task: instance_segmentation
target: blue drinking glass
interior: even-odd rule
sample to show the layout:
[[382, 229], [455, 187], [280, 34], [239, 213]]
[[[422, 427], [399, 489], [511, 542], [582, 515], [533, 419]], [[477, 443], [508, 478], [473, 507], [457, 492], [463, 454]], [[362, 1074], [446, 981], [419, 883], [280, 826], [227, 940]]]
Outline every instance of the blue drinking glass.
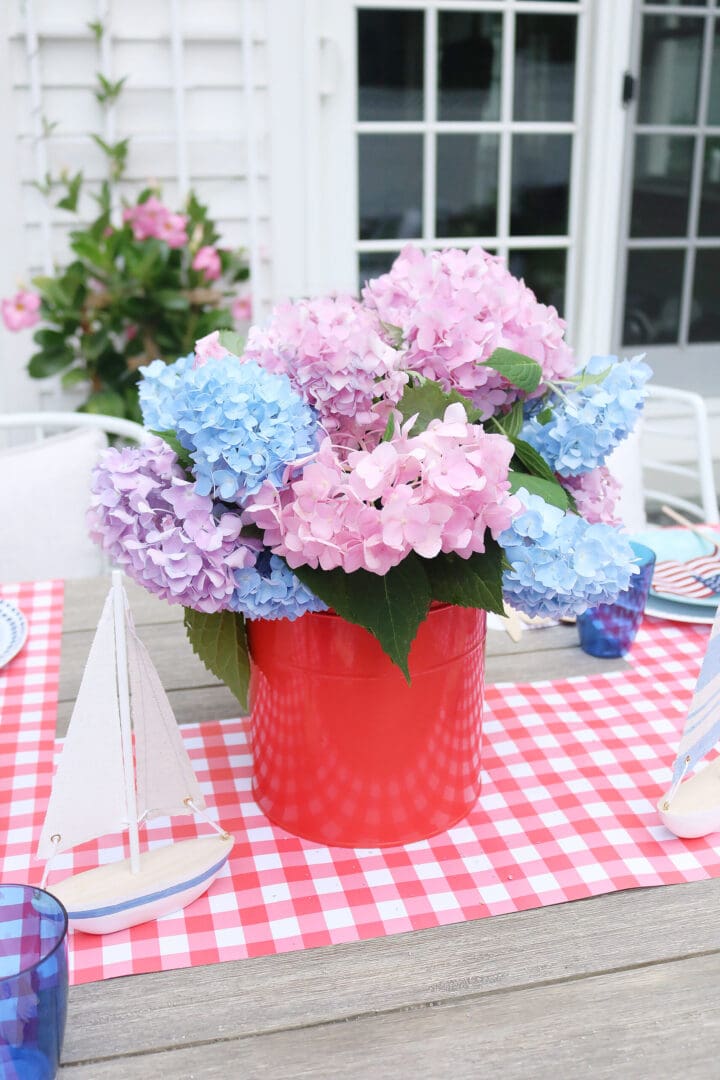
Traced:
[[656, 555], [654, 551], [642, 544], [630, 542], [635, 556], [634, 561], [639, 568], [639, 573], [633, 575], [628, 589], [621, 593], [614, 603], [600, 605], [577, 617], [581, 648], [588, 654], [602, 658], [615, 658], [624, 656], [630, 649], [635, 639], [644, 611], [654, 571]]
[[66, 1016], [68, 991], [67, 914], [61, 903], [53, 896], [42, 889], [20, 884], [0, 884], [0, 1076], [5, 1080], [53, 1080], [59, 1067]]

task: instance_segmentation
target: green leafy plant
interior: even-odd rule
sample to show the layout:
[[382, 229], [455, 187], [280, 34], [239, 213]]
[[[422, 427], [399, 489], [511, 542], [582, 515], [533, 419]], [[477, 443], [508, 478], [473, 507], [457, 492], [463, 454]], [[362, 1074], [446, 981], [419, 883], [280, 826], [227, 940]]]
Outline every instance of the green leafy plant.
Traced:
[[[195, 341], [218, 329], [231, 329], [241, 317], [237, 308], [239, 286], [250, 277], [245, 252], [220, 247], [220, 236], [206, 206], [192, 193], [178, 214], [161, 204], [159, 190], [148, 186], [133, 205], [122, 205], [117, 187], [125, 173], [130, 145], [127, 137], [111, 142], [94, 133], [91, 137], [106, 159], [108, 177], [90, 192], [97, 205], [97, 215], [88, 223], [80, 223], [70, 234], [70, 261], [52, 274], [33, 278], [33, 290], [23, 290], [2, 304], [5, 325], [13, 331], [40, 324], [33, 335], [37, 347], [27, 366], [33, 379], [60, 375], [64, 389], [86, 385], [89, 393], [80, 410], [141, 420], [137, 399], [138, 368], [158, 358], [168, 362], [192, 350]], [[36, 188], [58, 208], [79, 217], [82, 195], [88, 186], [81, 170], [72, 175], [65, 171], [55, 178], [49, 172]], [[116, 103], [126, 79], [114, 82], [99, 74], [95, 96], [105, 109]], [[102, 36], [102, 24], [89, 27], [99, 41]], [[249, 300], [245, 296], [240, 305], [247, 310]], [[54, 128], [45, 121], [46, 136]]]

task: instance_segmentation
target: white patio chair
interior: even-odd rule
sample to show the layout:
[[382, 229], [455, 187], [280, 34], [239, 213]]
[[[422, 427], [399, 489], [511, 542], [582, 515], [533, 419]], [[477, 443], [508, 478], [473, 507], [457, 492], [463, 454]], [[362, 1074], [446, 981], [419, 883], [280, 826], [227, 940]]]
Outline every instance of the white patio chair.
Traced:
[[701, 521], [714, 524], [720, 522], [713, 467], [713, 458], [709, 432], [707, 409], [703, 398], [697, 393], [664, 386], [651, 385], [647, 412], [642, 429], [641, 454], [645, 503], [648, 510], [654, 504], [660, 506], [664, 504]]
[[[0, 434], [18, 431], [28, 432], [28, 440], [0, 448], [0, 582], [56, 578], [74, 578], [92, 576], [105, 570], [103, 555], [87, 536], [85, 516], [89, 502], [91, 473], [100, 452], [106, 447], [108, 434], [139, 442], [144, 442], [149, 435], [139, 424], [115, 417], [81, 413], [30, 412], [0, 415]], [[62, 434], [46, 435], [60, 429]]]
[[646, 412], [637, 431], [617, 449], [608, 461], [611, 471], [624, 485], [619, 514], [631, 532], [644, 528], [648, 516], [657, 517], [661, 506], [666, 505], [695, 520], [711, 523], [720, 523], [706, 405], [700, 394], [671, 387], [650, 384]]

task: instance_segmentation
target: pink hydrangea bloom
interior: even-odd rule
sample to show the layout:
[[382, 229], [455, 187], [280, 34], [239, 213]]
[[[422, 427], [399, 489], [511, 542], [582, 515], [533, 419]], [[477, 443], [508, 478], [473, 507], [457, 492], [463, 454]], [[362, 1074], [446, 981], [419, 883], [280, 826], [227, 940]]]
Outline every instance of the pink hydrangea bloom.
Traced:
[[195, 359], [193, 364], [193, 368], [199, 368], [212, 359], [219, 359], [232, 354], [220, 343], [219, 336], [220, 332], [216, 330], [202, 338], [197, 340], [195, 344]]
[[563, 487], [571, 493], [575, 500], [578, 513], [591, 524], [602, 523], [613, 525], [621, 525], [616, 514], [616, 505], [621, 493], [621, 485], [606, 466], [600, 466], [575, 477], [558, 476]]
[[39, 321], [39, 311], [41, 300], [39, 295], [27, 290], [19, 290], [13, 297], [1, 300], [0, 308], [5, 326], [10, 330], [15, 332], [36, 325]]
[[486, 433], [481, 426], [468, 423], [463, 406], [449, 405], [443, 418], [431, 421], [426, 431], [412, 436], [411, 422], [405, 425], [392, 441], [380, 443], [371, 450], [338, 451], [327, 438], [314, 458], [282, 493], [267, 483], [246, 504], [243, 520], [263, 528], [265, 543], [293, 567], [308, 565], [328, 570], [340, 567], [348, 573], [361, 568], [382, 575], [402, 561], [412, 550], [429, 559], [442, 552], [454, 552], [464, 558], [485, 550], [486, 529], [496, 538], [509, 524], [521, 507], [509, 492], [508, 470], [513, 447], [503, 435]]
[[196, 253], [192, 261], [192, 269], [203, 272], [205, 277], [209, 281], [217, 280], [220, 276], [222, 271], [220, 255], [214, 246], [202, 246]]
[[231, 312], [233, 319], [237, 322], [241, 322], [250, 321], [253, 316], [252, 296], [248, 295], [244, 295], [236, 298], [232, 303], [231, 308]]
[[123, 221], [130, 224], [136, 241], [151, 238], [163, 239], [171, 248], [179, 248], [188, 243], [186, 215], [173, 213], [154, 196], [150, 196], [145, 202], [123, 209]]
[[367, 283], [362, 299], [377, 312], [382, 321], [401, 328], [406, 345], [405, 366], [439, 382], [447, 390], [454, 388], [467, 395], [487, 417], [511, 404], [521, 393], [491, 369], [480, 366], [500, 346], [523, 353], [540, 362], [545, 378], [554, 379], [571, 375], [575, 367], [573, 356], [563, 337], [565, 324], [554, 308], [539, 303], [531, 289], [512, 275], [501, 260], [476, 247], [467, 252], [455, 249], [426, 255], [410, 244], [400, 253], [389, 273]]
[[[352, 297], [341, 295], [302, 301], [277, 307], [267, 327], [250, 329], [245, 356], [271, 371], [286, 374], [295, 387], [318, 412], [325, 430], [351, 441], [374, 434], [378, 439], [384, 430], [389, 412], [401, 396], [406, 380], [399, 363], [398, 353], [383, 339], [376, 313], [364, 309]], [[373, 400], [382, 396], [382, 404]]]

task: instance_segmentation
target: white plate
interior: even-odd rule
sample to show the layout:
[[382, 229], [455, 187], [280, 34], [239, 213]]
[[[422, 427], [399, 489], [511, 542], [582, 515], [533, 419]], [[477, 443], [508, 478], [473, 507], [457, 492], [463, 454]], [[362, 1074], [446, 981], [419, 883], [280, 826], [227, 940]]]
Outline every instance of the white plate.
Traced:
[[656, 595], [650, 595], [646, 603], [645, 610], [646, 615], [678, 622], [712, 625], [717, 611], [691, 603], [683, 603], [676, 600], [663, 599]]
[[[657, 527], [632, 535], [631, 539], [643, 544], [654, 550], [658, 561], [673, 560], [683, 562], [709, 552], [712, 548], [711, 530], [708, 534], [708, 540], [706, 544], [694, 533], [685, 528], [665, 527]], [[685, 605], [699, 606], [710, 609], [713, 614], [717, 607], [720, 597], [716, 596], [702, 597], [688, 597], [658, 591], [651, 587], [650, 594], [654, 599]]]
[[22, 648], [27, 637], [27, 622], [21, 611], [13, 604], [5, 600], [0, 600], [0, 669], [9, 662]]

